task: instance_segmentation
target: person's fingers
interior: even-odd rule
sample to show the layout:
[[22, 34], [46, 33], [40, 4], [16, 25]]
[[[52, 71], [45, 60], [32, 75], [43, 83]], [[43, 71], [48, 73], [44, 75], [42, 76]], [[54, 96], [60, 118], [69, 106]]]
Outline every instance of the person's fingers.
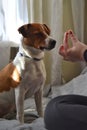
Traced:
[[63, 45], [62, 44], [59, 48], [59, 54], [63, 56], [65, 56], [65, 49]]
[[78, 40], [76, 36], [75, 35], [72, 30], [68, 30], [68, 34], [71, 40], [73, 45], [77, 44], [78, 42]]
[[69, 47], [68, 42], [68, 32], [65, 32], [64, 35], [63, 44], [66, 51], [68, 47]]

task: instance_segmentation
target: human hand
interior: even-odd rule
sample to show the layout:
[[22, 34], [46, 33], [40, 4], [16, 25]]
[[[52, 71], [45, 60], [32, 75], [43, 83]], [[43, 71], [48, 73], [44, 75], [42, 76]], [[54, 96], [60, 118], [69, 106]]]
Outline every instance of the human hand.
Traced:
[[[63, 55], [64, 60], [73, 61], [73, 62], [76, 61], [84, 61], [84, 57], [83, 56], [84, 52], [87, 48], [87, 45], [86, 45], [78, 40], [78, 39], [72, 31], [73, 30], [67, 30], [69, 31], [65, 32], [64, 36], [63, 43], [59, 48], [59, 53], [62, 57]], [[68, 41], [69, 37], [71, 40], [71, 42], [72, 44], [70, 48]]]

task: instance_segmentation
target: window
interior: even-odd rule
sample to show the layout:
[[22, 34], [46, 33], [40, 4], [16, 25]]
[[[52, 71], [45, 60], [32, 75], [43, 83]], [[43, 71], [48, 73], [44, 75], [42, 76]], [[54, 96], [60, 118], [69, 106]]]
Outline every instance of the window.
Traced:
[[17, 31], [18, 27], [22, 25], [23, 25], [23, 24], [28, 22], [28, 17], [27, 4], [27, 0], [0, 0], [0, 41], [10, 41], [19, 42], [19, 36], [20, 36], [18, 32]]

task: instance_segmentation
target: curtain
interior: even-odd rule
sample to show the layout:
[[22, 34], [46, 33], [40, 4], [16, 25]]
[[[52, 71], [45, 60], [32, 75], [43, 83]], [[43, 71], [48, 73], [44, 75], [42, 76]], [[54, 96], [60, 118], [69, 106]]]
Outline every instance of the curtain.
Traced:
[[0, 0], [0, 41], [10, 41], [19, 42], [19, 36], [17, 31], [18, 27], [27, 22], [28, 22], [28, 16], [27, 5], [27, 1], [25, 0], [19, 0], [21, 1], [15, 0]]
[[74, 30], [79, 39], [83, 42], [84, 42], [84, 14], [85, 12], [84, 13], [85, 9], [84, 11], [85, 7], [85, 0], [79, 0], [79, 3], [78, 0], [71, 0], [72, 14], [73, 18]]
[[55, 49], [51, 52], [52, 58], [52, 62], [51, 75], [52, 73], [51, 79], [51, 83], [52, 87], [54, 85], [60, 85], [61, 83], [61, 58], [58, 54], [58, 48], [62, 41], [63, 29], [63, 0], [55, 0], [53, 1], [52, 2], [52, 10], [51, 25], [52, 35], [56, 40], [57, 41]]

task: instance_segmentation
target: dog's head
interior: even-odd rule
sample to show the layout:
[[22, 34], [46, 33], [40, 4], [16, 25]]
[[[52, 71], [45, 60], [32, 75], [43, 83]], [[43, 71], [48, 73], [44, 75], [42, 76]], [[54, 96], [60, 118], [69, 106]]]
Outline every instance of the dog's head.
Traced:
[[49, 50], [53, 49], [55, 47], [56, 41], [49, 36], [50, 35], [50, 31], [49, 26], [48, 28], [46, 24], [33, 23], [29, 23], [31, 24], [26, 24], [22, 26], [18, 29], [19, 33], [21, 33], [23, 37], [23, 41], [25, 45], [36, 48], [36, 49], [45, 50], [43, 49]]

